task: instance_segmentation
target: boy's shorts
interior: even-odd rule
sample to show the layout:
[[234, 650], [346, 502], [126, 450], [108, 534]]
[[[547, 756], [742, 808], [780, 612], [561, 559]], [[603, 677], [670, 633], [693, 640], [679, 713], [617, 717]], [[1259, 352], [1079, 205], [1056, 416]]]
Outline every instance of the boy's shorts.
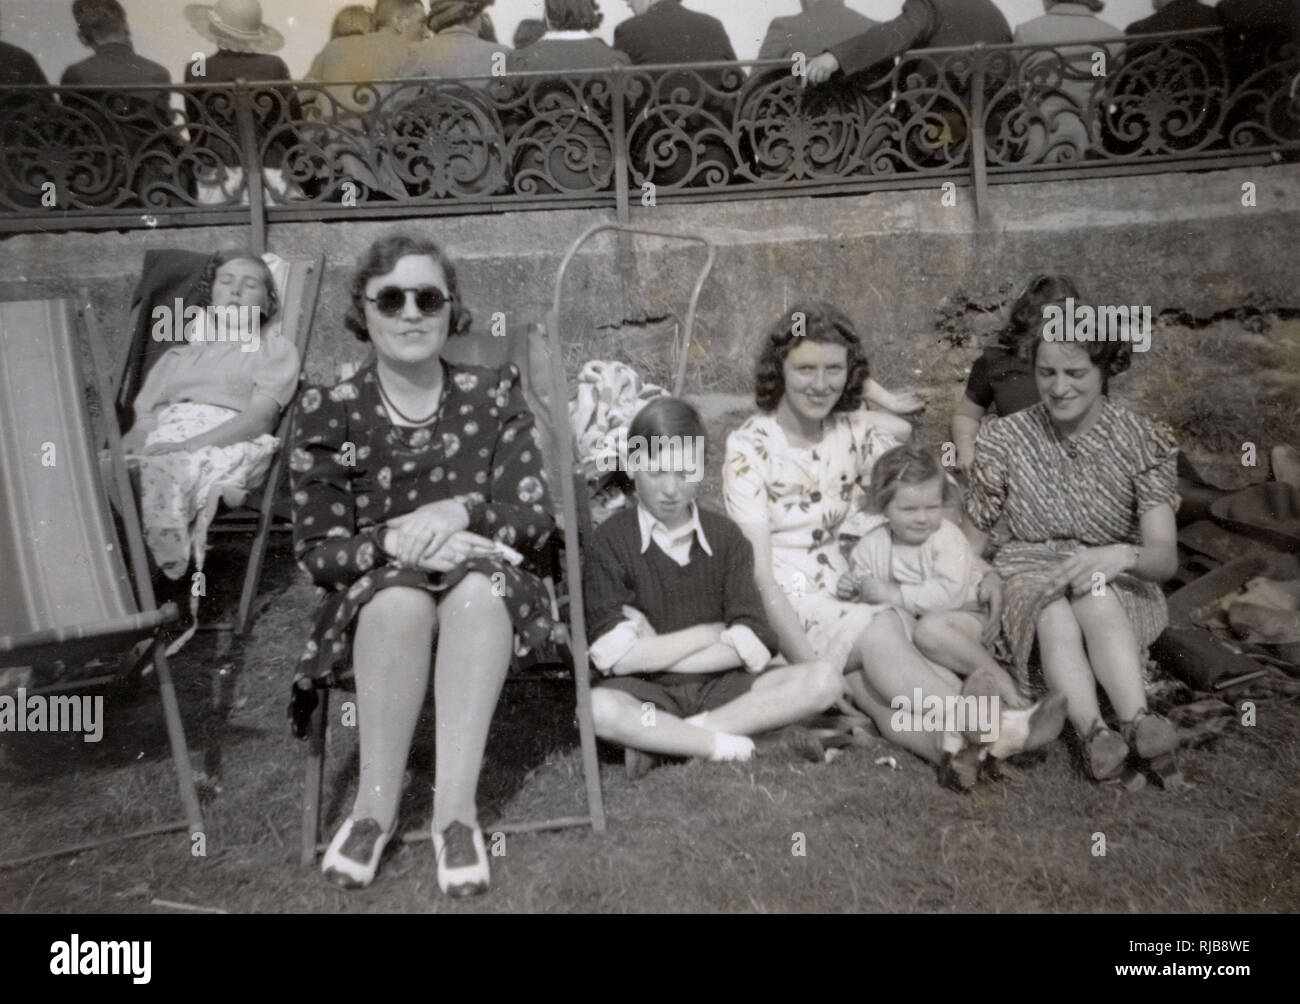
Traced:
[[685, 718], [721, 707], [740, 697], [751, 689], [757, 675], [738, 668], [717, 673], [697, 674], [662, 673], [613, 677], [599, 682], [596, 687], [615, 689], [629, 694], [641, 701], [651, 703], [658, 709], [681, 718]]

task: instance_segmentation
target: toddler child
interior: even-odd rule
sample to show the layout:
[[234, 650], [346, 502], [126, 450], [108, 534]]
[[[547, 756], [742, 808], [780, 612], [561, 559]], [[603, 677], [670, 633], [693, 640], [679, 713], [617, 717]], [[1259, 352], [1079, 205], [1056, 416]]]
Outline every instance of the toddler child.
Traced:
[[991, 622], [979, 595], [979, 583], [989, 569], [970, 546], [961, 530], [942, 514], [955, 484], [944, 472], [931, 450], [909, 443], [884, 452], [873, 467], [870, 505], [876, 514], [849, 556], [849, 569], [836, 586], [839, 598], [894, 606], [919, 653], [964, 678], [963, 695], [996, 696], [1002, 707], [1000, 735], [988, 747], [994, 757], [1037, 747], [1057, 737], [1064, 722], [1065, 698], [1053, 697], [1032, 708], [984, 645], [997, 637], [998, 625]]

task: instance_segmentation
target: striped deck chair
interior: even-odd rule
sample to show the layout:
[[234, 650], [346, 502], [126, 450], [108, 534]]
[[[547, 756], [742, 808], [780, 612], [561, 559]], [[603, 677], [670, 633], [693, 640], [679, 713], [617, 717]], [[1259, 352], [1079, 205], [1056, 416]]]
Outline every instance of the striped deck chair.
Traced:
[[[0, 303], [0, 496], [5, 504], [0, 520], [0, 572], [6, 601], [0, 604], [0, 666], [29, 666], [59, 660], [77, 662], [145, 640], [156, 671], [173, 761], [177, 770], [186, 819], [103, 840], [42, 852], [21, 861], [74, 852], [115, 840], [183, 829], [201, 833], [203, 824], [178, 704], [159, 630], [179, 616], [174, 603], [156, 607], [141, 530], [121, 446], [120, 430], [110, 407], [100, 408], [101, 435], [93, 434], [75, 335], [80, 317], [86, 325], [99, 402], [111, 402], [104, 348], [88, 306], [79, 312], [68, 299]], [[98, 444], [108, 441], [123, 534], [118, 532], [98, 458]], [[111, 677], [80, 681], [77, 687], [106, 683]]]
[[[171, 306], [176, 298], [187, 300], [209, 254], [174, 249], [149, 251], [145, 255], [142, 277], [135, 294], [130, 323], [131, 340], [113, 375], [113, 396], [123, 428], [133, 420], [132, 403], [149, 369], [171, 345], [153, 341], [150, 336], [150, 318], [155, 305]], [[284, 473], [283, 452], [279, 452], [273, 462], [262, 488], [252, 493], [239, 508], [222, 511], [209, 527], [209, 534], [247, 533], [253, 536], [235, 621], [204, 628], [242, 635], [248, 630], [270, 532], [289, 529], [289, 513], [274, 511], [275, 497]], [[281, 335], [292, 339], [304, 367], [324, 263], [320, 258], [286, 258], [287, 269], [276, 275], [280, 306], [279, 323]], [[291, 408], [286, 408], [275, 434], [283, 441], [289, 432]]]

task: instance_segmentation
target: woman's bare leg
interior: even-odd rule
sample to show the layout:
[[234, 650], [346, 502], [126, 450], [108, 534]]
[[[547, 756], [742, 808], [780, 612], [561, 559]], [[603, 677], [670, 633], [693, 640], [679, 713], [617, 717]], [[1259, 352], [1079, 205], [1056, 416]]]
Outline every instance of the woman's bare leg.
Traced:
[[1044, 676], [1050, 690], [1064, 694], [1068, 703], [1068, 716], [1080, 738], [1086, 738], [1101, 717], [1092, 668], [1084, 649], [1083, 635], [1072, 604], [1063, 598], [1048, 604], [1037, 617], [1037, 635]]
[[392, 587], [379, 591], [359, 612], [353, 645], [360, 747], [360, 779], [352, 819], [373, 818], [387, 831], [396, 819], [405, 768], [417, 720], [427, 688], [433, 638], [439, 621], [433, 596], [423, 590], [407, 587]]
[[1147, 706], [1143, 687], [1138, 643], [1132, 627], [1113, 589], [1107, 589], [1102, 595], [1086, 594], [1071, 601], [1075, 617], [1083, 633], [1093, 674], [1108, 696], [1119, 719], [1128, 722]]
[[493, 595], [490, 579], [480, 573], [469, 573], [439, 603], [440, 637], [435, 659], [436, 766], [435, 771], [434, 826], [439, 833], [455, 820], [472, 827], [477, 821], [476, 790], [489, 728], [508, 669], [512, 652], [513, 628], [503, 599]]

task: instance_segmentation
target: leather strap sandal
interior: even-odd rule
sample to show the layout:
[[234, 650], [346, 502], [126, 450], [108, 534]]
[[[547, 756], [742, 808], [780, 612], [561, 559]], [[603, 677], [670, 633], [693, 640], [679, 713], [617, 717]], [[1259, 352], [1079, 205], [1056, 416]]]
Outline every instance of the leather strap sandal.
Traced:
[[1163, 789], [1177, 791], [1192, 787], [1182, 775], [1175, 758], [1175, 752], [1179, 744], [1178, 730], [1169, 720], [1146, 709], [1141, 709], [1132, 721], [1123, 725], [1124, 735], [1137, 754]]
[[1169, 720], [1144, 708], [1137, 713], [1131, 722], [1123, 724], [1122, 729], [1125, 739], [1141, 759], [1150, 760], [1174, 752], [1179, 744], [1177, 729]]
[[1120, 734], [1110, 729], [1099, 720], [1085, 741], [1086, 759], [1090, 773], [1095, 780], [1102, 781], [1108, 780], [1120, 774], [1126, 764], [1129, 753], [1129, 748]]

